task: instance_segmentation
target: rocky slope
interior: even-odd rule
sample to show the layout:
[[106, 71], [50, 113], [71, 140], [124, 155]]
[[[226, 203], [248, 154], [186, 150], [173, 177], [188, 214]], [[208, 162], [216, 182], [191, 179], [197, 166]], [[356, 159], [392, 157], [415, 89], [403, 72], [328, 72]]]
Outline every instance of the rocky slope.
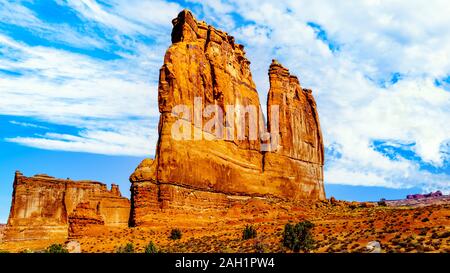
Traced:
[[183, 10], [173, 22], [172, 44], [166, 52], [160, 73], [158, 98], [160, 111], [159, 136], [155, 159], [144, 160], [130, 178], [132, 199], [131, 224], [136, 225], [151, 224], [153, 216], [162, 211], [200, 213], [215, 210], [222, 210], [249, 198], [260, 198], [296, 201], [304, 199], [316, 200], [325, 199], [323, 183], [323, 144], [317, 110], [311, 91], [301, 87], [299, 80], [275, 60], [269, 68], [270, 87], [268, 98], [268, 124], [262, 115], [259, 98], [250, 70], [250, 63], [245, 56], [244, 47], [236, 43], [234, 37], [203, 22], [197, 21], [189, 11]]
[[4, 236], [4, 241], [20, 241], [41, 240], [58, 241], [66, 239], [70, 236], [78, 236], [92, 225], [100, 227], [128, 227], [130, 204], [129, 200], [121, 196], [118, 186], [112, 185], [111, 191], [107, 189], [105, 184], [91, 181], [76, 181], [59, 179], [46, 175], [38, 175], [31, 177], [23, 176], [21, 172], [16, 172], [14, 183], [12, 204], [8, 221]]

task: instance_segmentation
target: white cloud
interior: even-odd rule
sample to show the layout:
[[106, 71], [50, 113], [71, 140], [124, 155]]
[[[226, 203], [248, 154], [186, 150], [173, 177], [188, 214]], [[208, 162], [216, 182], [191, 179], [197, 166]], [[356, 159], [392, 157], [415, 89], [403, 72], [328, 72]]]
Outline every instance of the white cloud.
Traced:
[[208, 22], [208, 24], [212, 24], [221, 28], [231, 29], [236, 26], [236, 22], [231, 15], [236, 9], [236, 5], [230, 1], [218, 0], [188, 0], [188, 2], [196, 4], [194, 11], [196, 14], [196, 16], [202, 16], [203, 20]]
[[50, 120], [60, 117], [69, 117], [81, 120], [85, 118], [114, 118], [130, 116], [149, 117], [158, 115], [156, 100], [156, 83], [149, 81], [145, 75], [146, 69], [152, 69], [157, 71], [158, 67], [151, 67], [151, 63], [142, 66], [128, 60], [110, 61], [103, 61], [94, 59], [87, 56], [56, 49], [37, 46], [33, 47], [13, 41], [7, 37], [0, 35], [0, 52], [8, 56], [12, 56], [12, 60], [3, 58], [0, 64], [0, 69], [14, 71], [22, 73], [21, 77], [7, 76], [0, 78], [0, 109], [3, 114], [40, 116]]
[[28, 146], [42, 149], [93, 153], [109, 155], [148, 156], [154, 154], [156, 148], [149, 143], [156, 143], [158, 134], [157, 129], [141, 122], [133, 125], [119, 123], [114, 125], [116, 131], [99, 130], [95, 128], [89, 128], [81, 132], [78, 136], [66, 134], [48, 133], [41, 136], [29, 137], [21, 137], [7, 138], [6, 141], [17, 143]]
[[113, 9], [116, 14], [119, 14], [128, 20], [140, 24], [145, 25], [146, 28], [151, 28], [170, 27], [172, 26], [171, 22], [174, 17], [180, 12], [182, 8], [178, 4], [174, 3], [169, 3], [165, 1], [157, 0], [113, 0]]
[[159, 0], [114, 0], [110, 2], [108, 6], [101, 5], [94, 0], [65, 0], [59, 4], [66, 4], [80, 14], [80, 16], [86, 19], [100, 24], [104, 27], [117, 30], [118, 34], [135, 35], [139, 34], [156, 36], [164, 34], [164, 29], [168, 29], [172, 26], [171, 21], [182, 8], [177, 4]]
[[66, 0], [67, 4], [75, 10], [80, 13], [81, 16], [89, 20], [92, 20], [101, 23], [101, 24], [113, 27], [122, 32], [130, 34], [134, 34], [137, 32], [144, 32], [144, 28], [119, 16], [108, 12], [99, 4], [94, 0], [84, 0], [78, 1]]
[[[50, 133], [36, 136], [7, 138], [6, 140], [28, 146], [45, 149], [96, 153], [114, 155], [126, 155], [141, 156], [153, 154], [157, 135], [156, 126], [159, 113], [157, 103], [157, 83], [154, 78], [146, 75], [147, 71], [158, 71], [159, 66], [151, 53], [142, 57], [134, 56], [119, 60], [107, 61], [95, 59], [87, 56], [47, 47], [31, 46], [12, 40], [6, 36], [0, 34], [0, 52], [9, 58], [0, 58], [0, 69], [18, 72], [21, 76], [1, 76], [0, 81], [0, 114], [7, 115], [34, 117], [47, 122], [83, 128], [79, 135], [66, 135]], [[153, 48], [139, 47], [139, 52], [149, 52]], [[13, 124], [29, 127], [33, 124], [13, 122]]]
[[9, 24], [22, 27], [39, 37], [50, 41], [57, 42], [79, 48], [101, 48], [105, 47], [105, 41], [101, 40], [92, 33], [85, 31], [84, 33], [80, 33], [67, 24], [57, 24], [44, 22], [38, 18], [34, 12], [18, 2], [11, 2], [0, 0], [0, 16], [2, 24]]

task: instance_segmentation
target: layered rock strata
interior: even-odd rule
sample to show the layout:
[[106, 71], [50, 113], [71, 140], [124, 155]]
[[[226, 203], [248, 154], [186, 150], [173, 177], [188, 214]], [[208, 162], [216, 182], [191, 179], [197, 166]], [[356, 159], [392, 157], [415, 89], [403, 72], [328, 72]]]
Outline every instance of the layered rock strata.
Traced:
[[160, 116], [159, 135], [155, 159], [145, 159], [130, 177], [131, 184], [132, 206], [130, 221], [132, 225], [151, 224], [153, 215], [162, 211], [174, 211], [184, 213], [198, 211], [203, 212], [213, 209], [223, 210], [242, 199], [255, 198], [276, 198], [291, 201], [298, 201], [304, 199], [317, 200], [325, 198], [323, 183], [323, 143], [316, 104], [310, 90], [302, 88], [298, 79], [275, 60], [269, 68], [270, 87], [267, 104], [268, 123], [262, 115], [259, 98], [243, 46], [235, 42], [233, 36], [195, 19], [189, 11], [183, 10], [173, 22], [172, 44], [166, 52], [160, 73], [158, 95]]
[[31, 177], [26, 177], [21, 172], [16, 172], [14, 181], [12, 203], [8, 221], [4, 236], [4, 241], [37, 240], [63, 240], [71, 236], [77, 236], [82, 231], [93, 225], [104, 227], [128, 227], [130, 205], [129, 199], [121, 196], [118, 186], [113, 184], [109, 191], [105, 185], [99, 182], [89, 181], [76, 181], [59, 179], [46, 175], [38, 175]]

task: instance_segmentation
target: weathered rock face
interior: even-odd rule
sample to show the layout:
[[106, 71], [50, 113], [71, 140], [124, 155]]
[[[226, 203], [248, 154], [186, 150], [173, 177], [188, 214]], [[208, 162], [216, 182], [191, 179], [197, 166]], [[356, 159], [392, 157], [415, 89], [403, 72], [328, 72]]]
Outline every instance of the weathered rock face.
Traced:
[[2, 242], [4, 233], [5, 225], [4, 224], [0, 224], [0, 242]]
[[[277, 198], [294, 201], [305, 199], [324, 199], [323, 176], [323, 145], [316, 105], [310, 90], [302, 88], [297, 78], [275, 61], [269, 66], [270, 88], [268, 99], [268, 125], [260, 113], [260, 102], [243, 46], [236, 43], [233, 37], [202, 22], [197, 21], [188, 10], [183, 10], [173, 22], [172, 44], [166, 53], [159, 80], [159, 108], [160, 112], [159, 137], [155, 159], [144, 160], [130, 178], [132, 199], [131, 224], [136, 225], [151, 223], [153, 214], [166, 210], [176, 211], [222, 209], [231, 206], [237, 199], [252, 197]], [[271, 120], [272, 116], [279, 116], [279, 127]], [[188, 110], [181, 110], [180, 105], [185, 105]], [[253, 123], [249, 119], [256, 116]]]
[[69, 236], [72, 238], [80, 237], [85, 234], [89, 232], [96, 231], [100, 229], [105, 226], [105, 222], [104, 218], [101, 214], [100, 210], [99, 205], [91, 202], [83, 202], [78, 204], [74, 211], [69, 215]]
[[[272, 106], [278, 106], [279, 126], [279, 134], [272, 151], [264, 154], [264, 171], [270, 182], [274, 180], [281, 181], [280, 185], [289, 189], [286, 196], [292, 200], [305, 198], [314, 199], [325, 199], [323, 183], [323, 170], [324, 156], [322, 136], [320, 126], [316, 104], [311, 90], [302, 88], [297, 77], [290, 74], [288, 70], [276, 61], [273, 60], [269, 70], [270, 88], [268, 96], [267, 110], [269, 117], [272, 116]], [[270, 130], [274, 130], [271, 119], [268, 122]]]
[[20, 172], [16, 172], [14, 183], [13, 197], [12, 204], [4, 239], [5, 241], [24, 240], [62, 240], [72, 236], [76, 236], [92, 224], [108, 227], [124, 227], [128, 226], [130, 203], [127, 198], [122, 197], [117, 186], [113, 185], [109, 191], [104, 183], [90, 181], [77, 181], [58, 179], [45, 175], [37, 175], [33, 177], [23, 176]]

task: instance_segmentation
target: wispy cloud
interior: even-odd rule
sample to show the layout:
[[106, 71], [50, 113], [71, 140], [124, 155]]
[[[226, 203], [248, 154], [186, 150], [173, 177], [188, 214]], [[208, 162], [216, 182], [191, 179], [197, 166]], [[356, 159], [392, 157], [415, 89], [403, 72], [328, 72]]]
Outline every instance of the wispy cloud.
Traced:
[[181, 10], [181, 6], [175, 3], [170, 3], [166, 1], [156, 0], [116, 0], [110, 1], [108, 6], [102, 5], [93, 0], [85, 0], [77, 1], [68, 0], [62, 2], [76, 11], [79, 15], [87, 20], [97, 23], [101, 26], [117, 31], [117, 34], [135, 35], [139, 34], [143, 35], [152, 36], [162, 35], [165, 29], [170, 28], [172, 18]]
[[[7, 115], [33, 117], [48, 123], [77, 127], [79, 131], [76, 135], [48, 133], [40, 135], [9, 137], [4, 140], [40, 149], [86, 152], [113, 155], [126, 155], [141, 156], [153, 154], [157, 135], [156, 128], [159, 113], [157, 103], [157, 74], [151, 76], [149, 71], [158, 71], [165, 46], [160, 43], [167, 43], [170, 38], [159, 43], [133, 45], [133, 51], [129, 53], [119, 52], [121, 59], [105, 60], [91, 56], [49, 46], [28, 45], [24, 42], [15, 40], [0, 31], [0, 71], [11, 71], [15, 74], [2, 74], [0, 81], [0, 114]], [[43, 22], [38, 20], [30, 10], [23, 8], [27, 11], [17, 15], [22, 17], [29, 16], [29, 23], [20, 23], [25, 27], [30, 27], [34, 31], [42, 28]], [[31, 123], [11, 121], [12, 124], [34, 128], [39, 128]]]
[[15, 26], [22, 27], [24, 31], [28, 31], [41, 38], [42, 39], [58, 42], [80, 48], [101, 48], [105, 47], [105, 41], [103, 41], [93, 33], [85, 31], [81, 33], [67, 23], [51, 23], [43, 21], [37, 17], [37, 15], [31, 10], [18, 2], [0, 1], [0, 16], [2, 19], [1, 23]]
[[47, 127], [31, 123], [15, 121], [16, 120], [13, 120], [9, 122], [11, 124], [20, 126], [25, 127], [41, 129], [50, 129]]
[[122, 124], [115, 123], [110, 127], [115, 127], [115, 131], [105, 130], [100, 130], [93, 128], [89, 128], [82, 131], [77, 135], [53, 133], [48, 133], [41, 135], [30, 137], [22, 137], [6, 138], [5, 140], [11, 142], [42, 149], [92, 153], [111, 155], [145, 156], [154, 155], [155, 148], [152, 144], [157, 141], [157, 128], [141, 123], [136, 125]]
[[14, 41], [0, 34], [0, 52], [11, 58], [3, 58], [0, 67], [2, 69], [20, 72], [22, 76], [5, 76], [0, 79], [0, 108], [3, 114], [34, 116], [39, 116], [51, 121], [67, 119], [71, 124], [76, 121], [81, 122], [86, 118], [114, 118], [132, 116], [147, 118], [158, 115], [156, 100], [156, 83], [149, 80], [144, 74], [146, 69], [140, 65], [127, 60], [111, 61], [97, 60], [87, 56], [47, 47], [31, 46]]

